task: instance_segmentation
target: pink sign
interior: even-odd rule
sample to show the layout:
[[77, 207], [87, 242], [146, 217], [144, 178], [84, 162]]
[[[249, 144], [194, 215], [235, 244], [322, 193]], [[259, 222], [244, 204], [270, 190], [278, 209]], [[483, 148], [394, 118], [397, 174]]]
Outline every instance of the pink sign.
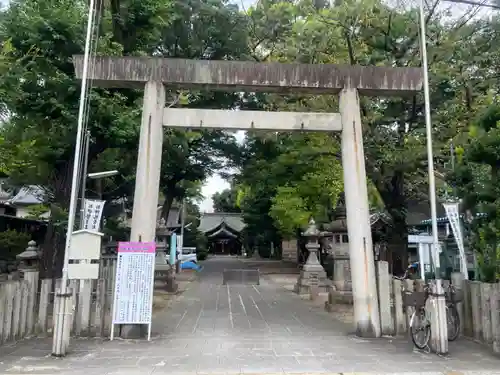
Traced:
[[156, 249], [156, 243], [154, 242], [119, 242], [118, 247], [118, 253], [155, 253]]

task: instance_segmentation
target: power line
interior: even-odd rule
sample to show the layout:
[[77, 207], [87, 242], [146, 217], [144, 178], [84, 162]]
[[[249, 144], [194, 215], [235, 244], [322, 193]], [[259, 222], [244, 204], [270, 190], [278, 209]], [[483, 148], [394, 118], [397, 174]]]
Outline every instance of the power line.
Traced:
[[445, 0], [443, 1], [470, 5], [481, 7], [487, 7], [500, 10], [500, 4], [496, 4], [481, 2], [479, 2], [471, 0]]

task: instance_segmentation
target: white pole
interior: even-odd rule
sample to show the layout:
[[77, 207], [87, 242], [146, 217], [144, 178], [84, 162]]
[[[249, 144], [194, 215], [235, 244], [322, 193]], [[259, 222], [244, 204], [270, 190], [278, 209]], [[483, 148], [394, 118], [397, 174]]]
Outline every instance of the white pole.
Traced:
[[65, 324], [67, 306], [70, 301], [69, 293], [67, 289], [68, 273], [68, 267], [69, 261], [68, 257], [71, 244], [71, 238], [75, 222], [75, 218], [78, 194], [78, 189], [79, 169], [81, 157], [84, 122], [84, 112], [86, 96], [90, 48], [92, 34], [95, 0], [90, 0], [88, 14], [85, 46], [84, 53], [84, 61], [80, 96], [74, 159], [71, 191], [64, 256], [64, 261], [62, 271], [61, 293], [58, 297], [61, 301], [57, 304], [58, 308], [55, 327], [53, 337], [53, 343], [52, 354], [56, 356], [64, 356], [66, 353], [65, 337], [69, 337], [68, 333], [63, 331], [69, 328], [69, 324]]
[[85, 135], [84, 146], [83, 172], [82, 175], [82, 184], [80, 204], [80, 229], [84, 229], [85, 223], [84, 217], [85, 213], [85, 200], [86, 192], [87, 172], [89, 151], [90, 139], [90, 133], [88, 130]]
[[178, 245], [179, 253], [176, 264], [176, 271], [180, 273], [180, 266], [179, 262], [181, 261], [184, 242], [184, 235], [185, 215], [185, 197], [182, 201], [181, 214], [181, 231], [180, 235], [178, 239]]
[[[429, 196], [431, 212], [432, 231], [433, 241], [432, 247], [435, 269], [435, 283], [436, 281], [435, 295], [436, 301], [434, 306], [436, 307], [431, 324], [434, 326], [432, 332], [438, 334], [433, 336], [433, 344], [435, 351], [439, 354], [445, 354], [448, 352], [447, 327], [444, 292], [440, 273], [439, 244], [437, 223], [436, 196], [432, 142], [432, 130], [430, 104], [428, 69], [426, 43], [426, 30], [424, 8], [424, 0], [420, 0], [419, 11], [421, 46], [421, 54], [422, 62], [425, 109], [425, 116], [427, 143], [429, 186]], [[434, 328], [437, 324], [437, 329]]]

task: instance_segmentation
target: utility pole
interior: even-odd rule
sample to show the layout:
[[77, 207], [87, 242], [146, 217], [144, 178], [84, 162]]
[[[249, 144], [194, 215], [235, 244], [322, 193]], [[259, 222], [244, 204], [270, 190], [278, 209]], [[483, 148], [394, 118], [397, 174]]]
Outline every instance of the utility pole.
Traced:
[[432, 248], [433, 259], [435, 271], [435, 290], [433, 291], [434, 305], [434, 314], [432, 314], [432, 326], [437, 328], [432, 331], [431, 342], [434, 350], [439, 354], [447, 354], [448, 352], [446, 309], [445, 299], [440, 269], [440, 258], [437, 219], [436, 189], [435, 184], [434, 166], [432, 140], [432, 130], [429, 86], [428, 67], [426, 41], [426, 31], [424, 7], [424, 0], [420, 0], [419, 7], [420, 34], [424, 92], [425, 110], [425, 116], [427, 143], [428, 166], [429, 186], [429, 195], [431, 214], [433, 243]]
[[88, 74], [90, 57], [90, 46], [92, 35], [94, 11], [95, 11], [95, 0], [89, 0], [89, 4], [83, 66], [77, 126], [72, 179], [69, 210], [68, 217], [62, 274], [61, 286], [60, 290], [56, 291], [55, 300], [55, 321], [53, 335], [52, 355], [60, 357], [65, 356], [69, 344], [71, 317], [72, 312], [71, 299], [72, 294], [68, 287], [68, 276], [69, 250], [71, 246], [72, 235], [75, 223], [76, 209], [78, 202], [78, 191], [82, 144], [84, 125], [84, 115], [85, 103], [87, 99]]

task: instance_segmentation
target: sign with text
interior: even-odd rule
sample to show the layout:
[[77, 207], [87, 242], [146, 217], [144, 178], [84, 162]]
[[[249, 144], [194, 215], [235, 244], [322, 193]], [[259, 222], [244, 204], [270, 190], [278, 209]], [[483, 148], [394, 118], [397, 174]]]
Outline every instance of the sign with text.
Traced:
[[444, 203], [443, 205], [445, 209], [448, 220], [452, 230], [459, 252], [460, 262], [460, 266], [461, 272], [466, 280], [468, 279], [467, 264], [463, 239], [460, 221], [459, 207], [459, 203]]
[[118, 251], [118, 257], [115, 280], [114, 301], [113, 307], [111, 339], [114, 337], [114, 324], [144, 324], [149, 326], [148, 331], [148, 340], [150, 339], [152, 310], [152, 306], [154, 282], [154, 274], [156, 247], [155, 242], [119, 242]]
[[91, 200], [85, 199], [84, 208], [84, 229], [95, 231], [99, 231], [99, 229], [105, 201], [97, 200]]

